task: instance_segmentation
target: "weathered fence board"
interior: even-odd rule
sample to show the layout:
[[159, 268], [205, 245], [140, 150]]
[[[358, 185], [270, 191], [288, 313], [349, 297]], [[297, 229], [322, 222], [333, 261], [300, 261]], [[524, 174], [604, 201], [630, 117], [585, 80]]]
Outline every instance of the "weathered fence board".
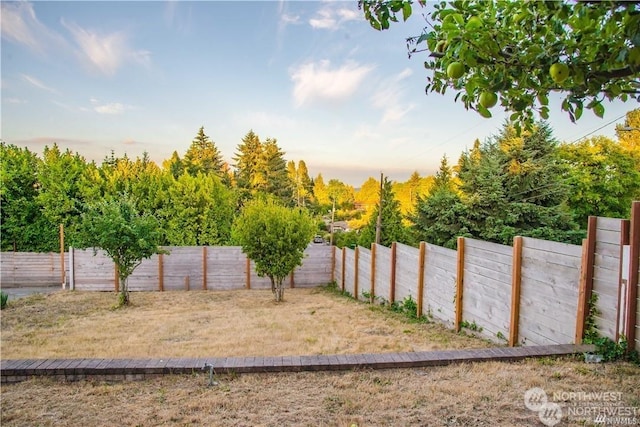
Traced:
[[375, 266], [375, 296], [380, 300], [388, 301], [390, 292], [391, 274], [391, 249], [381, 245], [376, 245], [375, 253], [376, 257]]
[[417, 300], [418, 266], [419, 253], [418, 249], [402, 244], [397, 244], [396, 286], [396, 290], [395, 301], [402, 302], [405, 298], [410, 297], [415, 301]]
[[359, 249], [358, 278], [358, 299], [367, 300], [363, 295], [366, 293], [370, 293], [371, 287], [371, 250], [361, 247]]
[[350, 294], [355, 297], [354, 293], [355, 275], [355, 250], [348, 248], [344, 248], [345, 254], [345, 282], [344, 291]]
[[[3, 287], [30, 287], [62, 285], [63, 281], [62, 277], [60, 253], [39, 253], [17, 252], [2, 252], [0, 256], [0, 285]], [[65, 254], [65, 267], [68, 266], [68, 254]]]
[[464, 278], [464, 290], [462, 319], [481, 328], [480, 334], [492, 339], [508, 336], [510, 317], [510, 310], [512, 249], [508, 246], [471, 239], [465, 239]]
[[222, 290], [241, 289], [246, 286], [246, 256], [242, 251], [240, 247], [227, 247], [222, 246], [218, 247], [207, 247], [207, 289], [216, 290]]
[[[520, 310], [519, 315], [519, 342], [538, 345], [575, 342], [575, 322], [577, 310], [580, 273], [580, 269], [575, 267], [580, 265], [581, 253], [581, 246], [572, 245], [529, 238], [523, 238]], [[547, 251], [547, 256], [540, 251]]]

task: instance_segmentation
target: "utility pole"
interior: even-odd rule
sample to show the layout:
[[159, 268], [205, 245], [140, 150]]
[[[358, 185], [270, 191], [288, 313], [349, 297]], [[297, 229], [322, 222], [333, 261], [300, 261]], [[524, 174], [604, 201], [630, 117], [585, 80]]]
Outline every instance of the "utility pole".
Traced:
[[380, 185], [379, 204], [379, 209], [376, 226], [376, 230], [375, 243], [380, 245], [381, 235], [382, 219], [383, 197], [383, 187], [384, 177], [381, 171]]
[[335, 209], [335, 195], [332, 199], [332, 207], [331, 216], [330, 235], [330, 246], [333, 246], [334, 240], [334, 229]]

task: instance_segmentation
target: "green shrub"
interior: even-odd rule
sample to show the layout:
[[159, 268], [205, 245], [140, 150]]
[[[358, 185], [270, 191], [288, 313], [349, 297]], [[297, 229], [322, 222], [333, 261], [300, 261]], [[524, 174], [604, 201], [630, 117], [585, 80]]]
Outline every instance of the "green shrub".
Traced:
[[2, 309], [6, 308], [8, 300], [9, 295], [4, 292], [0, 291], [0, 309]]

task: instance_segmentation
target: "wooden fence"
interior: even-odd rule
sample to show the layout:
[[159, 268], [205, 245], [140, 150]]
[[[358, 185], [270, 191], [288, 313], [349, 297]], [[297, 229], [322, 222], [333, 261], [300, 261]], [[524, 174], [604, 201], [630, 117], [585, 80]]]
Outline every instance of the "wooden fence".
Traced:
[[458, 238], [457, 251], [422, 242], [419, 249], [395, 243], [389, 248], [374, 244], [371, 248], [342, 248], [335, 256], [334, 277], [342, 290], [361, 300], [400, 302], [410, 297], [416, 302], [418, 315], [427, 315], [460, 329], [471, 329], [490, 339], [507, 342], [511, 345], [534, 345], [580, 343], [584, 335], [586, 319], [593, 315], [600, 335], [617, 340], [624, 335], [629, 340], [629, 347], [640, 351], [640, 300], [639, 296], [640, 256], [640, 202], [634, 202], [631, 221], [593, 217], [589, 219], [588, 235], [581, 246], [520, 237], [515, 237], [513, 247], [466, 238]]
[[[155, 255], [151, 258], [143, 261], [129, 278], [129, 286], [131, 291], [154, 291], [196, 289], [221, 290], [248, 288], [270, 288], [269, 278], [257, 276], [254, 263], [250, 262], [240, 247], [163, 247], [169, 254]], [[79, 250], [71, 248], [65, 256], [65, 267], [63, 275], [61, 268], [60, 254], [50, 253], [23, 253], [3, 252], [1, 258], [1, 283], [2, 287], [19, 286], [39, 286], [62, 285], [71, 289], [93, 291], [113, 291], [117, 289], [116, 280], [117, 273], [113, 262], [101, 250], [94, 256], [93, 250]], [[302, 266], [295, 269], [293, 274], [288, 277], [286, 284], [291, 287], [308, 287], [322, 285], [331, 281], [332, 267], [332, 248], [324, 245], [311, 245], [306, 250]]]
[[[531, 345], [580, 343], [584, 335], [586, 319], [593, 314], [601, 335], [617, 340], [622, 336], [628, 337], [629, 347], [640, 351], [640, 300], [639, 296], [640, 256], [640, 202], [633, 203], [631, 220], [590, 217], [587, 236], [582, 246], [518, 237], [508, 246], [459, 237], [457, 251], [422, 242], [419, 248], [394, 243], [390, 248], [374, 244], [371, 248], [339, 249], [322, 245], [312, 245], [307, 248], [303, 263], [287, 280], [290, 287], [318, 286], [334, 280], [354, 298], [400, 302], [410, 297], [417, 302], [418, 315], [429, 315], [456, 328], [470, 328], [489, 338], [515, 345]], [[167, 247], [168, 255], [157, 255], [143, 262], [129, 279], [130, 290], [230, 289], [271, 287], [268, 279], [258, 277], [253, 264], [238, 247]], [[34, 254], [5, 252], [0, 256], [1, 286], [64, 284], [72, 289], [108, 291], [116, 289], [116, 271], [110, 259], [100, 252], [95, 257], [92, 250], [72, 250], [67, 254]], [[589, 309], [595, 300], [595, 311]]]

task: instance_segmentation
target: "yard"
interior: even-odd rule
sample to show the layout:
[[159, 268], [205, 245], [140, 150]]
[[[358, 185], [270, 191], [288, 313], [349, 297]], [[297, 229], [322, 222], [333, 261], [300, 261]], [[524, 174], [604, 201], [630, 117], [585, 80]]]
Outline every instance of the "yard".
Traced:
[[[565, 411], [572, 406], [604, 403], [577, 401], [569, 392], [612, 392], [619, 398], [613, 402], [603, 402], [635, 410], [635, 419], [640, 424], [640, 368], [625, 363], [605, 364], [586, 364], [574, 357], [556, 360], [546, 359], [509, 363], [462, 364], [444, 367], [401, 370], [231, 375], [219, 377], [219, 386], [209, 387], [205, 372], [186, 376], [170, 376], [137, 382], [109, 383], [98, 381], [59, 383], [43, 378], [1, 387], [2, 426], [33, 425], [54, 426], [111, 425], [312, 426], [445, 426], [490, 425], [495, 426], [542, 425], [537, 414], [524, 405], [524, 392], [538, 386], [565, 409], [561, 425], [590, 425]], [[464, 348], [489, 346], [486, 341], [454, 333], [439, 324], [410, 322], [400, 315], [361, 304], [318, 288], [288, 290], [283, 304], [273, 304], [270, 291], [133, 293], [131, 309], [113, 310], [115, 295], [108, 293], [58, 293], [47, 296], [35, 296], [13, 302], [9, 309], [2, 312], [1, 358], [88, 357], [185, 357], [354, 353]]]

